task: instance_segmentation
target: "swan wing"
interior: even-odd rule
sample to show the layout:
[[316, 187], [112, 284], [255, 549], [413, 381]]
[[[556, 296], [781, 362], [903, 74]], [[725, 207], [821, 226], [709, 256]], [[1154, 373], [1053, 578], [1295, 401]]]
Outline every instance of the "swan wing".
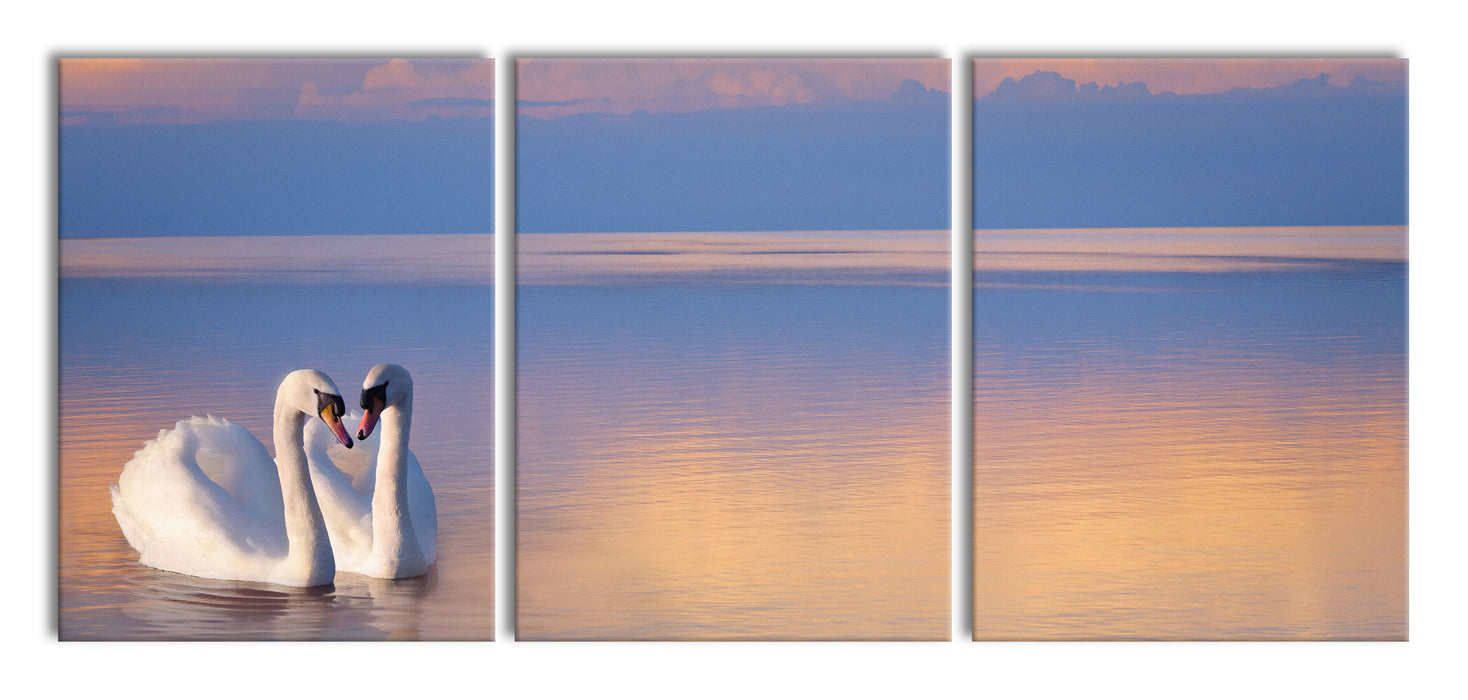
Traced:
[[246, 429], [228, 420], [210, 415], [204, 418], [189, 420], [189, 428], [198, 439], [198, 449], [195, 455], [196, 462], [208, 479], [222, 488], [241, 506], [256, 513], [253, 517], [265, 522], [284, 522], [282, 495], [278, 471], [265, 446]]
[[[224, 419], [209, 416], [181, 421], [144, 445], [124, 467], [117, 483], [111, 486], [114, 513], [127, 540], [140, 554], [140, 562], [151, 567], [209, 578], [246, 579], [265, 571], [286, 553], [287, 546], [283, 518], [268, 515], [279, 510], [279, 482], [275, 466], [264, 447], [243, 428]], [[277, 493], [274, 501], [260, 494], [272, 486]], [[229, 488], [212, 479], [209, 472], [219, 475]], [[239, 450], [224, 456], [223, 449]], [[241, 494], [245, 501], [236, 500], [235, 493]]]
[[436, 503], [432, 488], [418, 460], [411, 450], [407, 450], [406, 460], [407, 466], [406, 482], [408, 495], [410, 518], [422, 552], [427, 563], [432, 565], [436, 560], [436, 542], [437, 522]]

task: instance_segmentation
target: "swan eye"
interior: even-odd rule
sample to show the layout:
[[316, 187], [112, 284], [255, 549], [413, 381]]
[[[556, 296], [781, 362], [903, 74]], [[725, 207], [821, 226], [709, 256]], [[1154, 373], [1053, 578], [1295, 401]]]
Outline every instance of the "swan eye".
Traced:
[[387, 382], [362, 391], [360, 401], [360, 407], [365, 410], [372, 410], [381, 411], [386, 403], [386, 392]]

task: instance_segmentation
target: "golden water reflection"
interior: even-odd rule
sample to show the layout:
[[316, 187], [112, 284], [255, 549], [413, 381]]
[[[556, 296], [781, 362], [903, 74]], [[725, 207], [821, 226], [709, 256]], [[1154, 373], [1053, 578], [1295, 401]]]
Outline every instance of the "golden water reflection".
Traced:
[[[946, 639], [949, 631], [949, 493], [946, 289], [920, 285], [818, 283], [792, 270], [813, 264], [810, 253], [744, 255], [738, 281], [668, 278], [653, 260], [629, 260], [618, 277], [600, 269], [601, 284], [521, 285], [519, 296], [516, 638], [525, 640]], [[522, 236], [521, 252], [573, 244], [559, 235]], [[627, 249], [656, 250], [656, 235], [627, 243]], [[801, 240], [797, 247], [830, 249], [832, 242]], [[521, 268], [551, 270], [565, 256]], [[637, 256], [607, 256], [613, 263]], [[579, 268], [568, 279], [585, 280]]]
[[1046, 270], [976, 269], [974, 387], [974, 637], [986, 640], [1073, 639], [1405, 639], [1407, 632], [1407, 419], [1405, 265], [1398, 260], [1317, 258], [1310, 266], [1240, 268], [1226, 263], [1203, 273], [1169, 259], [1090, 267], [1080, 254]]

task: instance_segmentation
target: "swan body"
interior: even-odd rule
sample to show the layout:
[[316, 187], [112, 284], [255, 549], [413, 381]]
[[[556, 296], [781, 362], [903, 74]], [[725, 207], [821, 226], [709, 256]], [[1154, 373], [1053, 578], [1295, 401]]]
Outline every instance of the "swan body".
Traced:
[[308, 472], [304, 447], [304, 431], [313, 414], [319, 416], [345, 446], [352, 443], [340, 421], [345, 406], [331, 378], [315, 370], [299, 370], [288, 375], [278, 389], [273, 422], [277, 459], [272, 461], [264, 445], [240, 425], [211, 415], [180, 421], [171, 429], [165, 429], [134, 454], [110, 489], [114, 514], [127, 541], [140, 555], [140, 563], [151, 567], [205, 578], [262, 582], [305, 587], [331, 583], [336, 567], [324, 521]]
[[[412, 379], [408, 372], [398, 365], [382, 364], [370, 370], [363, 383], [361, 423], [357, 434], [360, 448], [348, 451], [335, 446], [322, 426], [312, 426], [307, 435], [307, 453], [311, 477], [320, 500], [338, 569], [384, 579], [408, 578], [421, 575], [436, 561], [437, 514], [433, 491], [417, 459], [408, 448], [412, 407]], [[380, 420], [382, 430], [373, 433]]]

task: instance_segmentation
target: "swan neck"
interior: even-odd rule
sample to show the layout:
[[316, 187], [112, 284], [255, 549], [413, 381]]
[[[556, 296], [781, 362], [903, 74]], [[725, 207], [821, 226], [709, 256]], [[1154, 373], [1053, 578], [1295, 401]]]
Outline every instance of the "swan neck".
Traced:
[[308, 416], [284, 404], [283, 397], [278, 397], [274, 415], [273, 438], [277, 453], [276, 460], [282, 492], [283, 511], [288, 542], [287, 562], [294, 570], [305, 572], [305, 578], [310, 581], [318, 581], [323, 574], [329, 582], [336, 567], [325, 524], [310, 477], [304, 446], [304, 431]]
[[378, 457], [378, 490], [385, 486], [390, 487], [397, 494], [402, 496], [405, 504], [406, 492], [407, 449], [411, 428], [411, 400], [409, 399], [387, 408], [383, 411], [381, 420], [382, 438], [381, 448]]
[[411, 396], [384, 409], [381, 420], [382, 440], [377, 463], [377, 476], [372, 499], [373, 527], [373, 549], [377, 559], [388, 564], [394, 576], [416, 575], [426, 566], [409, 513], [407, 478], [408, 443], [411, 427]]

